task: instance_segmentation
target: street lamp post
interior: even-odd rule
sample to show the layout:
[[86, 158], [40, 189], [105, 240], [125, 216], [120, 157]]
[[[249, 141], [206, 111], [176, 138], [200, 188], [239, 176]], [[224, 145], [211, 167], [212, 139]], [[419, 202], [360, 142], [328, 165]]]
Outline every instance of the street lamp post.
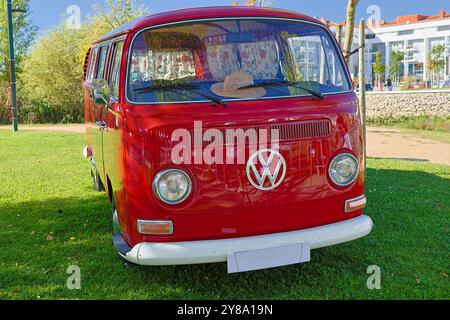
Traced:
[[14, 51], [13, 27], [12, 6], [12, 0], [7, 0], [7, 10], [8, 30], [9, 52], [9, 69], [10, 91], [11, 89], [10, 96], [10, 102], [12, 113], [12, 117], [13, 129], [15, 132], [18, 131], [18, 120], [17, 109], [16, 86], [15, 66]]
[[12, 112], [12, 117], [13, 129], [15, 132], [18, 131], [18, 121], [17, 106], [16, 85], [15, 62], [14, 46], [13, 27], [13, 12], [26, 12], [25, 8], [12, 8], [12, 0], [6, 0], [7, 4], [7, 16], [8, 30], [9, 52], [9, 75], [10, 83], [11, 99], [10, 104]]

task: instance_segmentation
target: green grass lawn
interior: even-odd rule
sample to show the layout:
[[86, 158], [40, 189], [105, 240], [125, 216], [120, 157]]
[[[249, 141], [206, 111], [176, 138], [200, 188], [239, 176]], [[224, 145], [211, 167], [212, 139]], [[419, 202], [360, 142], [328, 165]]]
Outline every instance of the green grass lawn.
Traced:
[[[143, 267], [127, 264], [117, 258], [111, 239], [110, 209], [105, 194], [92, 192], [88, 162], [82, 158], [81, 150], [85, 143], [83, 134], [30, 132], [13, 133], [0, 130], [0, 299], [198, 299], [256, 299], [341, 299], [420, 298], [449, 299], [449, 259], [450, 167], [439, 165], [388, 160], [369, 160], [367, 191], [369, 204], [366, 212], [373, 218], [375, 225], [373, 232], [365, 238], [349, 243], [312, 251], [311, 263], [249, 273], [228, 275], [225, 263], [205, 265], [154, 267]], [[378, 265], [381, 269], [381, 290], [369, 290], [366, 286], [368, 265]], [[72, 264], [81, 268], [81, 290], [69, 290], [66, 286], [67, 277], [66, 270]]]
[[423, 116], [409, 117], [402, 116], [397, 118], [388, 117], [386, 118], [381, 117], [373, 119], [368, 119], [368, 126], [375, 126], [389, 128], [401, 129], [401, 131], [415, 135], [424, 138], [426, 138], [450, 144], [450, 116], [444, 117]]

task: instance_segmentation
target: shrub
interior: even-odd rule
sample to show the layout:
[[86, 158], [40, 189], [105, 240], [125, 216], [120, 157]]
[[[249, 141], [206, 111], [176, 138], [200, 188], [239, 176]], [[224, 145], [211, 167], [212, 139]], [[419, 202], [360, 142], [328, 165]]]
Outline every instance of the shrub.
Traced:
[[4, 82], [5, 81], [0, 81], [0, 124], [5, 124], [10, 123], [10, 96], [8, 83]]
[[97, 6], [98, 16], [87, 18], [83, 23], [80, 30], [68, 29], [64, 23], [45, 34], [30, 51], [24, 62], [23, 74], [21, 76], [20, 88], [23, 105], [20, 110], [20, 121], [31, 123], [57, 123], [82, 122], [84, 118], [84, 94], [82, 86], [83, 78], [83, 65], [86, 53], [92, 42], [122, 24], [148, 12], [144, 7], [136, 7], [135, 2], [131, 0], [108, 0], [105, 8]]
[[[61, 26], [46, 34], [33, 48], [29, 55], [24, 62], [24, 70], [21, 79], [22, 94], [26, 97], [25, 106], [23, 112], [28, 111], [33, 112], [40, 121], [49, 122], [54, 122], [81, 121], [83, 112], [82, 77], [82, 65], [78, 60], [78, 53], [79, 31], [67, 29], [65, 26]], [[48, 109], [52, 109], [51, 113]]]
[[415, 117], [402, 116], [396, 117], [380, 117], [368, 119], [367, 121], [369, 125], [388, 126], [398, 127], [402, 128], [423, 130], [436, 131], [443, 131], [450, 132], [450, 116], [443, 117], [435, 116], [430, 116], [423, 115]]

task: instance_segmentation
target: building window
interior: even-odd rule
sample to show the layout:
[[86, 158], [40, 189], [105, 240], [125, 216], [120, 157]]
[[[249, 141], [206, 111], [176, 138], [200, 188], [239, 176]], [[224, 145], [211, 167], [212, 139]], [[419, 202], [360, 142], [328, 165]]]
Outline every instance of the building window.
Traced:
[[450, 29], [450, 25], [446, 25], [448, 26], [442, 26], [438, 27], [438, 31], [449, 31]]
[[404, 31], [399, 31], [398, 34], [399, 36], [410, 35], [414, 34], [414, 30], [402, 30]]
[[366, 34], [365, 38], [368, 39], [375, 39], [376, 35], [374, 34]]

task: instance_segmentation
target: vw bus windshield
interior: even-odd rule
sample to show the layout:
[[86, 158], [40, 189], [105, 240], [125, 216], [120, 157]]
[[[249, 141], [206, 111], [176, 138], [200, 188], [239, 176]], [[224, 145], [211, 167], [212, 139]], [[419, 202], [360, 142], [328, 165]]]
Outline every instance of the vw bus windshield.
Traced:
[[320, 97], [329, 94], [351, 91], [351, 85], [345, 71], [343, 63], [328, 33], [321, 27], [313, 24], [281, 20], [259, 19], [234, 19], [232, 20], [213, 20], [176, 24], [168, 26], [148, 29], [138, 34], [133, 42], [128, 70], [127, 97], [130, 102], [143, 104], [150, 103], [160, 103], [214, 101], [256, 99], [313, 95]]

